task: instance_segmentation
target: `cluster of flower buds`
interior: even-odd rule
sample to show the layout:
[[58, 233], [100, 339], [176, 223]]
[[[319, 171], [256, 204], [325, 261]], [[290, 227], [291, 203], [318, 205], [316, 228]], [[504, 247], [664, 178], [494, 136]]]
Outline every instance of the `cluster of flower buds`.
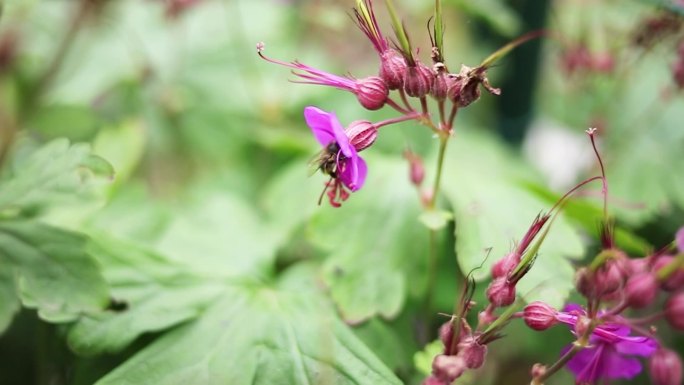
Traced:
[[612, 53], [606, 51], [600, 52], [591, 52], [585, 44], [577, 44], [566, 48], [562, 54], [560, 59], [561, 63], [561, 67], [568, 76], [576, 74], [597, 73], [609, 74], [613, 72], [615, 67], [615, 60]]
[[[290, 68], [296, 77], [295, 82], [333, 87], [354, 94], [360, 105], [369, 110], [377, 110], [389, 106], [402, 116], [391, 120], [391, 124], [406, 120], [415, 120], [428, 127], [441, 138], [447, 138], [452, 132], [453, 123], [458, 109], [466, 107], [479, 99], [481, 95], [481, 86], [491, 94], [499, 95], [501, 91], [491, 86], [487, 78], [487, 71], [495, 61], [516, 46], [539, 35], [531, 34], [519, 39], [496, 52], [479, 65], [473, 68], [463, 65], [458, 73], [450, 73], [444, 60], [442, 44], [443, 34], [441, 15], [436, 12], [434, 33], [431, 37], [431, 65], [424, 64], [413, 49], [403, 24], [396, 15], [391, 0], [386, 1], [392, 19], [396, 40], [392, 41], [383, 34], [379, 26], [372, 0], [358, 0], [354, 10], [355, 22], [378, 54], [379, 66], [377, 74], [359, 78], [350, 75], [342, 76], [329, 73], [297, 61], [287, 62], [264, 56], [264, 43], [257, 44], [257, 53], [266, 61]], [[342, 169], [345, 163], [354, 164], [345, 152], [338, 149], [336, 163], [332, 164], [329, 157], [322, 156], [318, 168], [332, 179], [325, 184], [332, 204], [336, 206], [348, 197], [348, 190], [356, 192], [362, 183], [357, 183], [351, 188], [349, 179], [340, 178], [344, 173]], [[432, 96], [438, 104], [439, 121], [435, 124], [429, 111], [428, 96]], [[322, 143], [313, 126], [315, 138], [326, 148], [342, 148], [339, 137], [326, 138], [329, 142]], [[422, 169], [418, 171], [416, 157], [406, 158], [412, 163], [412, 182], [418, 186], [417, 179], [422, 180]], [[411, 103], [410, 98], [418, 98], [420, 105], [418, 111]], [[369, 144], [355, 149], [359, 152], [373, 142], [368, 140]], [[451, 102], [450, 111], [445, 104], [447, 101]], [[342, 141], [355, 141], [350, 136]]]

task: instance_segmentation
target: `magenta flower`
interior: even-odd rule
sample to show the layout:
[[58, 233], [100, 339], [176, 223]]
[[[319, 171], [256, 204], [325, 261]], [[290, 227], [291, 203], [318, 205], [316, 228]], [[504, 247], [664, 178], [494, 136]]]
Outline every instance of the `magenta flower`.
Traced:
[[346, 189], [354, 192], [360, 189], [364, 184], [367, 172], [367, 166], [364, 160], [358, 155], [357, 150], [351, 143], [341, 124], [334, 113], [329, 113], [313, 106], [305, 107], [304, 113], [305, 119], [314, 136], [323, 148], [317, 167], [332, 177], [326, 185], [326, 190], [332, 206], [339, 207], [341, 202], [348, 198], [349, 194]]
[[[616, 322], [602, 324], [596, 327], [589, 339], [589, 346], [575, 354], [567, 364], [567, 368], [575, 375], [577, 384], [593, 384], [600, 380], [623, 379], [631, 379], [641, 372], [643, 366], [635, 356], [649, 357], [655, 353], [658, 347], [657, 342], [652, 338], [640, 336], [630, 336], [631, 330], [626, 324], [618, 323], [622, 318], [612, 317]], [[570, 326], [574, 329], [577, 325], [578, 320], [587, 314], [583, 308], [575, 304], [569, 304], [563, 311], [557, 313], [557, 320]], [[572, 346], [566, 346], [560, 354], [565, 354]]]

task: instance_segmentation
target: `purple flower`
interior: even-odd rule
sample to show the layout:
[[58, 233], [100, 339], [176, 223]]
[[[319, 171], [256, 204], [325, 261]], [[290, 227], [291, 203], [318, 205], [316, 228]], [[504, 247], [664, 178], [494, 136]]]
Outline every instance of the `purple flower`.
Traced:
[[[648, 357], [654, 354], [658, 347], [657, 341], [648, 337], [630, 336], [631, 330], [626, 324], [619, 323], [622, 317], [611, 317], [615, 322], [607, 322], [596, 327], [589, 339], [589, 346], [583, 349], [573, 356], [567, 364], [567, 368], [575, 375], [577, 384], [593, 384], [600, 380], [623, 379], [630, 379], [642, 371], [642, 365], [634, 356]], [[556, 314], [559, 321], [575, 328], [578, 322], [587, 312], [577, 304], [569, 304], [563, 311]], [[565, 346], [561, 354], [565, 354], [572, 346]]]
[[339, 208], [340, 202], [348, 198], [348, 193], [345, 188], [353, 192], [359, 190], [364, 184], [367, 172], [367, 166], [364, 160], [358, 155], [357, 150], [351, 143], [341, 124], [334, 113], [329, 113], [313, 106], [305, 107], [304, 113], [305, 119], [314, 136], [323, 148], [317, 167], [332, 178], [326, 185], [331, 204]]

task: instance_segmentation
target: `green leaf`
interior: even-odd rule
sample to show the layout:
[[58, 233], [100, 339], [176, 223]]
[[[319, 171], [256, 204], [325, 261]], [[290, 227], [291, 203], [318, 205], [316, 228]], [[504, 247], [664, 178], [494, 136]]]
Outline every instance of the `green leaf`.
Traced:
[[128, 179], [135, 170], [142, 158], [145, 148], [145, 132], [140, 122], [132, 120], [125, 122], [117, 127], [105, 129], [100, 131], [94, 141], [93, 146], [93, 152], [101, 156], [109, 161], [117, 171], [117, 178], [116, 182], [119, 184]]
[[[103, 159], [91, 154], [89, 146], [84, 144], [78, 144], [70, 145], [67, 139], [57, 139], [29, 154], [16, 160], [11, 170], [4, 175], [4, 182], [0, 186], [0, 210], [42, 208], [53, 203], [87, 198], [94, 195], [96, 176], [105, 176], [110, 178], [114, 175], [112, 167]], [[24, 153], [20, 145], [18, 153]]]
[[420, 214], [419, 219], [428, 229], [437, 231], [443, 229], [454, 217], [452, 213], [448, 211], [440, 210], [436, 210], [427, 210]]
[[198, 320], [169, 332], [99, 381], [97, 385], [118, 384], [140, 385], [152, 383], [160, 385], [197, 383], [206, 384], [341, 384], [397, 384], [401, 383], [364, 344], [358, 340], [347, 326], [337, 318], [329, 302], [316, 287], [313, 270], [301, 266], [290, 271], [275, 285], [225, 283], [224, 293]]
[[[487, 277], [490, 265], [510, 251], [515, 242], [519, 241], [532, 223], [535, 216], [552, 207], [524, 187], [523, 181], [538, 180], [537, 175], [531, 172], [509, 151], [494, 140], [483, 135], [464, 131], [451, 142], [445, 162], [444, 192], [454, 209], [456, 224], [456, 250], [461, 270], [468, 272], [484, 263], [484, 268], [474, 273], [477, 280]], [[567, 223], [561, 215], [554, 223], [541, 249], [540, 254], [533, 268], [518, 285], [519, 293], [529, 300], [543, 300], [557, 306], [562, 304], [572, 287], [573, 269], [568, 259], [581, 257], [583, 250], [583, 245], [578, 235]], [[486, 249], [492, 247], [490, 259], [485, 261]]]
[[57, 322], [73, 321], [84, 313], [92, 313], [103, 309], [109, 301], [108, 289], [96, 263], [85, 250], [87, 238], [81, 235], [34, 222], [0, 222], [0, 257], [11, 261], [11, 265], [2, 268], [15, 268], [20, 297], [24, 306], [37, 309], [40, 317], [48, 321]]
[[239, 199], [223, 194], [210, 193], [194, 202], [188, 202], [186, 208], [169, 226], [157, 245], [158, 250], [173, 260], [196, 272], [211, 274], [221, 273], [226, 276], [237, 276], [262, 274], [272, 268], [277, 242], [275, 232], [265, 225], [251, 207]]
[[423, 350], [419, 351], [414, 354], [414, 364], [417, 370], [424, 376], [429, 376], [432, 372], [432, 363], [435, 357], [440, 354], [443, 354], [444, 350], [444, 346], [441, 340], [438, 339], [426, 345]]
[[119, 351], [143, 333], [163, 330], [177, 324], [196, 318], [223, 290], [224, 285], [215, 279], [210, 279], [191, 274], [182, 266], [134, 245], [102, 236], [97, 236], [89, 249], [103, 267], [103, 274], [110, 285], [113, 298], [120, 303], [123, 309], [118, 311], [109, 310], [84, 317], [70, 329], [68, 336], [70, 346], [77, 352], [83, 354], [94, 354]]
[[392, 319], [399, 313], [408, 294], [419, 295], [424, 291], [428, 250], [428, 230], [417, 221], [421, 210], [416, 192], [406, 177], [406, 164], [404, 160], [383, 158], [368, 153], [369, 174], [363, 189], [355, 193], [338, 209], [323, 205], [310, 222], [310, 235], [312, 242], [331, 252], [324, 265], [324, 279], [330, 288], [332, 296], [343, 316], [349, 322], [357, 323], [376, 315]]
[[8, 262], [4, 257], [0, 256], [0, 334], [2, 334], [10, 324], [15, 314], [20, 308], [20, 303], [17, 291], [15, 275], [15, 269], [11, 266], [7, 266]]

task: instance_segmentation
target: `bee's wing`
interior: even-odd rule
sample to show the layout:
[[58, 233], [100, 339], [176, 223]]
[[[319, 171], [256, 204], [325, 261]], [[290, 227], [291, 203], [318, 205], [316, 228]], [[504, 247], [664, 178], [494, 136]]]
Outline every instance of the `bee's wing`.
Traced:
[[309, 177], [316, 173], [321, 167], [323, 160], [324, 155], [325, 157], [325, 150], [321, 150], [321, 151], [317, 153], [310, 158], [308, 162], [308, 171], [307, 173]]

